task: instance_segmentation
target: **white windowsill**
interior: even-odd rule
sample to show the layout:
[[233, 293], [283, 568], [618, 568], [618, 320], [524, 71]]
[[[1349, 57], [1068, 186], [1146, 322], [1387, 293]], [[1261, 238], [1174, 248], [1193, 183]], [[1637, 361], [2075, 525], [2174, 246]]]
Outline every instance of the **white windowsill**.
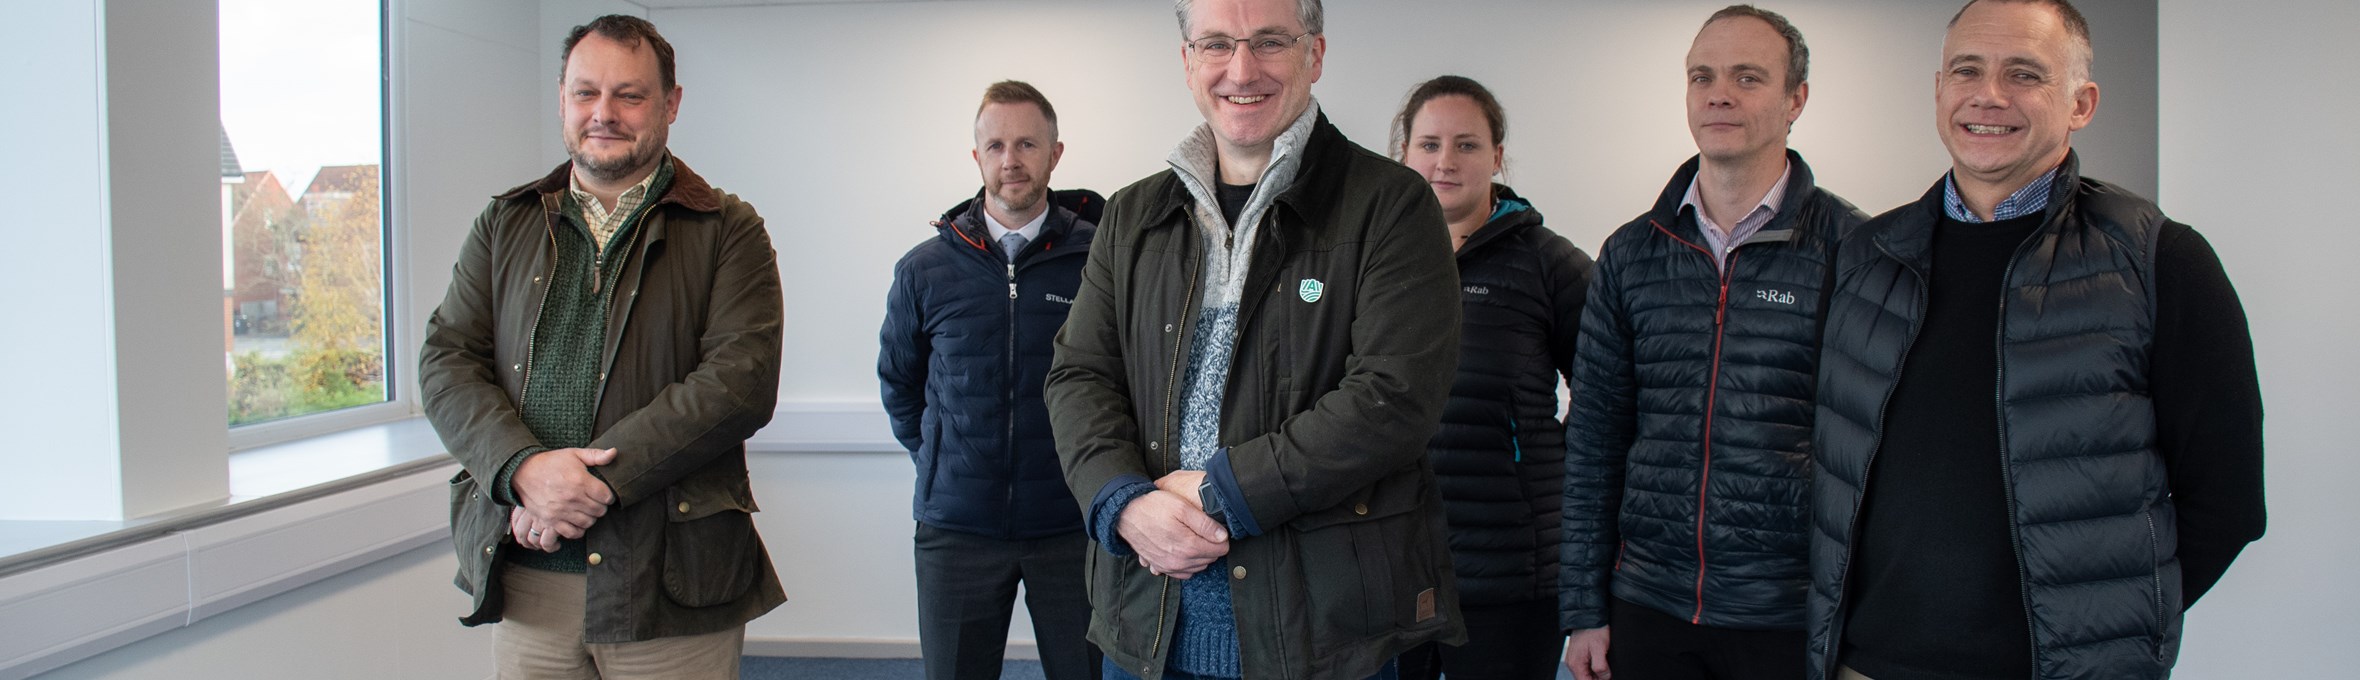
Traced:
[[0, 522], [0, 628], [12, 632], [0, 637], [0, 680], [26, 677], [92, 656], [448, 537], [445, 481], [457, 468], [424, 420], [413, 417], [230, 454], [231, 499], [123, 522]]
[[[446, 481], [457, 468], [424, 418], [408, 418], [237, 452], [230, 455], [231, 498], [222, 503], [123, 522], [0, 522], [0, 630], [0, 680], [29, 677], [337, 574], [375, 560], [448, 539]], [[747, 442], [755, 453], [903, 453], [878, 405], [856, 403], [783, 404], [770, 425]]]

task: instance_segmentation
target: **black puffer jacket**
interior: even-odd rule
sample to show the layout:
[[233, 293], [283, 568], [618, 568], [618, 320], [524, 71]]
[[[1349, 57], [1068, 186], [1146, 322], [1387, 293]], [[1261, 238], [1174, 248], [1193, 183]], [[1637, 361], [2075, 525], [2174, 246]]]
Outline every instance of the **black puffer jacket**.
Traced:
[[[2044, 223], [2015, 253], [1998, 296], [2001, 326], [1993, 342], [2000, 361], [1994, 405], [2000, 415], [1999, 453], [2037, 680], [2167, 678], [2176, 659], [2182, 630], [2183, 592], [2175, 501], [2165, 457], [2160, 454], [2149, 371], [2154, 330], [2156, 241], [2167, 220], [2156, 205], [2109, 184], [2078, 176], [2077, 156], [2068, 156], [2054, 182]], [[1944, 189], [1939, 183], [1920, 200], [1879, 216], [1843, 247], [1829, 328], [1815, 493], [1815, 572], [1810, 604], [1809, 676], [1832, 679], [1844, 631], [1843, 602], [1860, 506], [1885, 427], [1885, 410], [1926, 315], [1933, 235], [1942, 213]]]
[[1062, 480], [1042, 393], [1055, 335], [1070, 311], [1103, 200], [1092, 191], [1055, 191], [1044, 227], [1010, 264], [985, 226], [981, 195], [964, 201], [933, 223], [939, 233], [910, 250], [896, 267], [882, 330], [878, 367], [882, 396], [896, 438], [911, 452], [917, 475], [913, 504], [914, 519], [934, 527], [1006, 540], [1032, 539], [1078, 531], [1083, 527], [1074, 500]]
[[1673, 177], [1653, 210], [1619, 229], [1604, 245], [1583, 318], [1569, 419], [1561, 625], [1569, 630], [1604, 626], [1608, 594], [1700, 625], [1744, 629], [1802, 629], [1807, 578], [1809, 459], [1822, 300], [1836, 240], [1866, 217], [1840, 197], [1818, 189], [1801, 155], [1788, 151], [1791, 171], [1781, 209], [1773, 220], [1729, 254], [1725, 273], [1716, 268], [1692, 212], [1679, 207], [1700, 163], [1693, 158]]
[[1543, 226], [1541, 214], [1503, 185], [1498, 187], [1496, 212], [1457, 252], [1462, 298], [1462, 331], [1458, 370], [1438, 430], [1427, 446], [1448, 519], [1451, 551], [1464, 606], [1493, 606], [1557, 597], [1565, 447], [1556, 391], [1561, 375], [1570, 376], [1582, 305], [1593, 265], [1590, 257], [1563, 237]]

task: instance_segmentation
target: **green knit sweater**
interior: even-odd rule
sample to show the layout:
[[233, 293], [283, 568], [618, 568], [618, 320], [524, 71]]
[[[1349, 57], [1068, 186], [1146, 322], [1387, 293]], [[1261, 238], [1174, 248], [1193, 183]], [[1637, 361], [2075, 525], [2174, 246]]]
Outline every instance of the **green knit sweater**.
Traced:
[[[600, 366], [617, 284], [642, 230], [640, 226], [671, 182], [672, 162], [666, 158], [641, 204], [600, 250], [586, 225], [581, 206], [568, 193], [562, 197], [566, 221], [555, 237], [555, 261], [532, 337], [524, 390], [519, 406], [521, 419], [541, 444], [518, 453], [505, 465], [496, 488], [507, 490], [513, 504], [513, 474], [527, 456], [549, 450], [587, 446], [593, 439], [601, 381]], [[586, 571], [588, 552], [582, 539], [561, 539], [559, 550], [552, 554], [530, 549], [508, 551], [509, 561], [522, 567], [579, 574]]]

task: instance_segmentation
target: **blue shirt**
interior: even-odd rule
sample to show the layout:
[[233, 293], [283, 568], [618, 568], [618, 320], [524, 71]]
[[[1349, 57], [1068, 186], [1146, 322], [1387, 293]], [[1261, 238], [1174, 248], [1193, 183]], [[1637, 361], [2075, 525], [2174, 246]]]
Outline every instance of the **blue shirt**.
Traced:
[[[2045, 209], [2054, 182], [2058, 174], [2058, 168], [2053, 168], [2013, 193], [1994, 207], [1992, 221], [2002, 221], [2040, 212]], [[1967, 208], [1958, 190], [1954, 173], [1946, 174], [1944, 181], [1944, 209], [1947, 216], [1958, 221], [1968, 223], [1986, 223]]]

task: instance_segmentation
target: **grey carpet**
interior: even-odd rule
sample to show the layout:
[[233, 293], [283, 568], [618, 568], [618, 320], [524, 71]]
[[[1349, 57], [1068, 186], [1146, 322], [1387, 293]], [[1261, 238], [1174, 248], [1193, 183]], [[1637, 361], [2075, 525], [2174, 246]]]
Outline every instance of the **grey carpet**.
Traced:
[[[923, 673], [922, 661], [916, 659], [865, 659], [765, 657], [749, 656], [744, 658], [740, 677], [745, 680], [907, 680], [922, 678]], [[1002, 680], [1046, 680], [1040, 664], [1033, 660], [1009, 660], [1004, 663]], [[1570, 672], [1559, 666], [1556, 676], [1561, 680], [1572, 680]]]
[[[741, 679], [746, 680], [915, 680], [923, 677], [923, 667], [920, 659], [875, 659], [768, 657], [747, 656], [741, 666]], [[1002, 680], [1046, 680], [1041, 665], [1037, 660], [1009, 660], [1004, 662]]]

